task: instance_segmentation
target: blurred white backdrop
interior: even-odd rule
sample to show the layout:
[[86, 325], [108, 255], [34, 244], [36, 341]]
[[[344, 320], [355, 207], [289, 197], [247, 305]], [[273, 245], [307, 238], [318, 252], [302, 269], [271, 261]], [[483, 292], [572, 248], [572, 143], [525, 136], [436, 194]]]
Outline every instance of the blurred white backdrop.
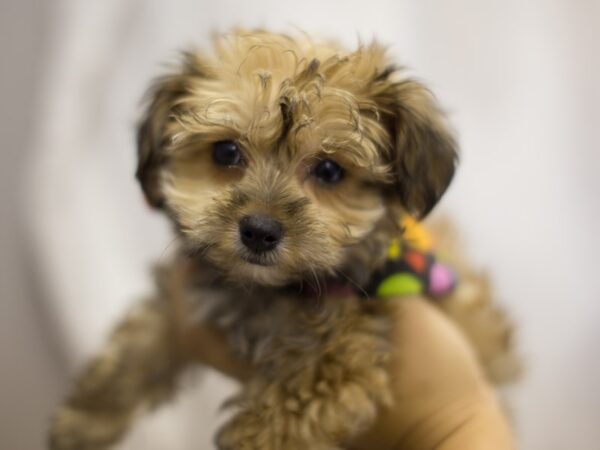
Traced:
[[[448, 111], [460, 139], [463, 157], [456, 181], [441, 206], [463, 229], [471, 257], [490, 271], [499, 297], [518, 321], [520, 345], [527, 364], [527, 376], [512, 394], [520, 448], [552, 450], [600, 447], [600, 394], [596, 384], [600, 377], [600, 281], [598, 276], [600, 247], [596, 230], [599, 223], [600, 105], [600, 2], [556, 0], [508, 1], [454, 0], [287, 1], [119, 0], [54, 0], [52, 4], [0, 2], [9, 32], [0, 48], [18, 61], [3, 84], [11, 103], [2, 105], [2, 124], [11, 139], [1, 151], [4, 169], [15, 181], [2, 196], [16, 205], [5, 213], [26, 245], [16, 246], [10, 234], [2, 245], [6, 267], [25, 250], [29, 269], [2, 291], [4, 338], [0, 386], [19, 407], [0, 406], [0, 447], [21, 450], [42, 448], [45, 419], [78, 367], [100, 345], [111, 325], [132, 302], [151, 289], [148, 267], [162, 256], [172, 239], [166, 221], [147, 210], [132, 176], [135, 168], [134, 128], [140, 99], [149, 82], [180, 49], [192, 44], [207, 45], [210, 32], [226, 30], [236, 25], [291, 31], [296, 27], [318, 36], [337, 38], [349, 46], [374, 37], [390, 45], [390, 51], [430, 85]], [[234, 386], [210, 371], [196, 387], [187, 386], [176, 403], [143, 420], [122, 449], [209, 449], [220, 402]], [[20, 134], [8, 119], [17, 103]]]

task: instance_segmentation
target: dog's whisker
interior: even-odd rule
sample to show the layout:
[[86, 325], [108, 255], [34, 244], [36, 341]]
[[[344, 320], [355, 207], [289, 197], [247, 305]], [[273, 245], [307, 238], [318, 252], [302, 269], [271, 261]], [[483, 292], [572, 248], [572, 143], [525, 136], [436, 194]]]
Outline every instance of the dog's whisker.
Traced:
[[169, 242], [162, 251], [157, 260], [157, 264], [161, 264], [166, 254], [172, 246], [178, 242], [178, 238], [174, 236], [174, 238], [169, 241]]
[[339, 269], [335, 272], [345, 278], [351, 284], [357, 289], [368, 299], [370, 299], [370, 294], [358, 283], [346, 274], [340, 270]]
[[203, 244], [195, 246], [195, 247], [189, 249], [188, 255], [191, 257], [200, 258], [204, 258], [206, 254], [215, 244], [213, 243], [203, 243]]
[[318, 276], [314, 268], [311, 265], [310, 270], [310, 272], [312, 275], [316, 285], [317, 297], [320, 298], [322, 294], [322, 291], [320, 281]]

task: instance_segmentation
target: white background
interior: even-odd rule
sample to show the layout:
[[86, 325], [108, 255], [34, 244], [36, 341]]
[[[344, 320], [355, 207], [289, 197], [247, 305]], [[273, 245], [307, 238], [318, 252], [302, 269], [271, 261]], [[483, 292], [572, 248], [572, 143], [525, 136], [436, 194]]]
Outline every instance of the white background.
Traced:
[[[44, 430], [52, 407], [66, 391], [69, 378], [102, 341], [110, 326], [129, 304], [151, 288], [148, 267], [161, 258], [172, 239], [166, 222], [146, 209], [132, 175], [135, 167], [133, 127], [139, 113], [139, 100], [151, 78], [161, 72], [161, 63], [173, 60], [177, 50], [193, 44], [206, 45], [210, 31], [224, 31], [234, 25], [261, 26], [289, 32], [296, 26], [314, 35], [337, 38], [350, 46], [373, 37], [390, 44], [390, 51], [431, 86], [446, 108], [459, 135], [463, 153], [460, 171], [441, 209], [455, 217], [466, 237], [469, 254], [491, 273], [499, 299], [510, 309], [518, 322], [520, 343], [527, 367], [527, 377], [512, 394], [520, 448], [551, 450], [600, 448], [600, 284], [599, 243], [600, 97], [600, 2], [580, 0], [531, 1], [432, 0], [304, 1], [102, 0], [0, 1], [0, 128], [0, 200], [2, 224], [0, 255], [0, 448], [10, 450], [43, 449]], [[201, 384], [190, 381], [176, 403], [141, 422], [123, 449], [209, 449], [219, 402], [233, 387], [214, 373], [205, 373]]]

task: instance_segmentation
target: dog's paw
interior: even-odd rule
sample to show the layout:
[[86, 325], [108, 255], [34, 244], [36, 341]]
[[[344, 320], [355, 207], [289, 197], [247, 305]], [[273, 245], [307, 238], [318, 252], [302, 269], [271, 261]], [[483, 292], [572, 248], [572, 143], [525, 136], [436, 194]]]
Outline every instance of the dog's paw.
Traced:
[[338, 446], [322, 436], [311, 432], [308, 428], [302, 426], [302, 421], [297, 417], [286, 416], [285, 412], [275, 415], [258, 413], [250, 411], [246, 411], [239, 414], [223, 426], [217, 435], [215, 444], [219, 450], [341, 450]]
[[48, 446], [50, 450], [94, 450], [107, 449], [121, 437], [125, 430], [130, 418], [126, 416], [92, 413], [64, 406], [54, 417], [51, 424], [48, 439]]
[[257, 416], [249, 412], [244, 412], [236, 416], [222, 427], [219, 431], [216, 437], [215, 444], [219, 450], [257, 450], [276, 449], [274, 439], [269, 437], [269, 428], [267, 424], [261, 422]]

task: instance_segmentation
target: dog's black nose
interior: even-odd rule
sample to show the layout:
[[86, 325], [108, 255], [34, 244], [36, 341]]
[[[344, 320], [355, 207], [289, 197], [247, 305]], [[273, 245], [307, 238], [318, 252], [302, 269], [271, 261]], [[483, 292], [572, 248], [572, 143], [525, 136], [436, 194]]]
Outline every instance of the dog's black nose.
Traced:
[[283, 229], [281, 223], [273, 218], [265, 215], [250, 215], [242, 218], [239, 225], [241, 240], [247, 248], [257, 253], [262, 253], [274, 249], [281, 239]]

